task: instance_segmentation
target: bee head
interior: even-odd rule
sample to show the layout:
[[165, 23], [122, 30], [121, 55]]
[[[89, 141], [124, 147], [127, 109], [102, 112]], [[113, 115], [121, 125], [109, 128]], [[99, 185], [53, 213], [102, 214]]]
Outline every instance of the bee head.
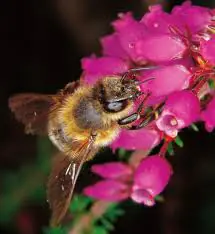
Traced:
[[114, 113], [119, 112], [123, 110], [141, 94], [138, 84], [134, 79], [122, 79], [121, 77], [117, 76], [108, 76], [103, 79], [96, 84], [95, 90], [97, 90], [97, 97], [98, 95], [100, 101], [103, 105], [106, 111]]

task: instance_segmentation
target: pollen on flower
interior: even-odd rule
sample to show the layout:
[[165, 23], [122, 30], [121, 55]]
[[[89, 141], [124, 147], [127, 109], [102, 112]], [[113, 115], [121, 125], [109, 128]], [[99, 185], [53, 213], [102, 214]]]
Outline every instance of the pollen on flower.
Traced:
[[178, 123], [176, 119], [176, 118], [173, 117], [170, 121], [170, 123], [172, 126], [176, 126]]

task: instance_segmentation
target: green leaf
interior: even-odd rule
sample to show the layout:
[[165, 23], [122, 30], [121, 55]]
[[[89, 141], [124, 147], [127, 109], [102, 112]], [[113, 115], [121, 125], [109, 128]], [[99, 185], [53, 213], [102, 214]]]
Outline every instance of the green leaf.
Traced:
[[101, 218], [100, 221], [103, 226], [109, 231], [110, 231], [114, 230], [114, 226], [113, 225], [109, 220], [105, 218]]
[[120, 160], [125, 161], [129, 160], [128, 159], [131, 154], [131, 152], [126, 150], [122, 148], [121, 147], [118, 151], [118, 153]]
[[44, 201], [42, 202], [46, 201], [46, 189], [44, 184], [44, 186], [40, 185], [42, 186], [37, 186], [39, 187], [34, 189], [36, 190], [32, 192], [34, 193], [31, 193], [31, 199], [33, 202]]
[[175, 139], [175, 143], [180, 147], [182, 148], [184, 145], [184, 144], [182, 140], [178, 135]]
[[90, 233], [88, 234], [108, 234], [108, 232], [104, 227], [100, 226], [94, 226]]
[[118, 150], [119, 157], [124, 157], [127, 152], [125, 149], [121, 148]]
[[115, 203], [112, 203], [107, 210], [104, 215], [104, 217], [112, 222], [116, 221], [116, 220], [118, 217], [123, 215], [124, 213], [124, 209], [123, 211], [120, 207], [119, 209], [119, 204]]
[[167, 151], [171, 157], [172, 156], [174, 155], [174, 151], [172, 142], [170, 142], [168, 146]]
[[43, 231], [44, 234], [66, 234], [67, 233], [66, 230], [60, 227], [55, 227], [57, 228], [44, 228]]
[[52, 153], [52, 146], [50, 140], [46, 137], [38, 137], [37, 140], [37, 161], [41, 169], [45, 172], [50, 171], [50, 156]]
[[155, 201], [160, 202], [164, 202], [165, 200], [163, 196], [162, 195], [158, 195], [155, 197]]
[[190, 126], [194, 131], [198, 132], [199, 130], [198, 126], [194, 124], [191, 124]]
[[85, 196], [81, 194], [77, 195], [75, 195], [74, 198], [73, 198], [69, 208], [70, 212], [74, 214], [77, 213], [83, 212], [83, 211], [85, 212], [88, 207], [92, 202], [93, 200], [89, 197]]
[[215, 84], [214, 80], [210, 79], [208, 82], [209, 86], [211, 89], [215, 89]]
[[52, 152], [51, 149], [51, 144], [47, 137], [41, 137], [37, 138], [38, 142], [37, 149], [37, 160], [30, 164], [26, 164], [21, 167], [17, 173], [6, 172], [1, 176], [3, 183], [4, 188], [3, 189], [4, 193], [0, 194], [0, 223], [6, 224], [12, 220], [18, 210], [19, 210], [23, 203], [25, 203], [30, 200], [33, 200], [33, 202], [38, 202], [45, 198], [45, 186], [46, 174], [48, 174], [50, 161], [50, 156]]

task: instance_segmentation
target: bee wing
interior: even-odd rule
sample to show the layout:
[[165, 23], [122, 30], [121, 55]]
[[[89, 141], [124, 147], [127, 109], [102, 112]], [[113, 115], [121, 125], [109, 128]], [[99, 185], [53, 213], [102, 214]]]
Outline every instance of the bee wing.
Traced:
[[57, 102], [61, 102], [67, 94], [72, 94], [79, 85], [79, 81], [73, 81], [75, 82], [68, 83], [63, 90], [55, 95], [48, 95], [32, 93], [28, 93], [18, 94], [13, 96], [9, 98], [9, 107], [15, 115], [16, 119], [25, 125], [25, 133], [37, 134], [42, 135], [47, 134], [47, 127], [48, 117], [51, 109], [53, 105]]
[[[95, 154], [96, 150], [93, 146], [94, 140], [92, 139], [86, 142], [79, 146], [77, 150], [74, 151], [74, 155], [59, 155], [54, 161], [50, 177], [48, 183], [47, 189], [48, 189], [47, 193], [48, 201], [52, 210], [51, 226], [57, 226], [61, 222], [64, 217], [66, 213], [71, 200], [75, 185], [79, 174], [83, 164], [90, 155]], [[79, 160], [74, 160], [74, 156]]]
[[11, 110], [15, 115], [16, 119], [25, 125], [25, 132], [27, 133], [38, 134], [46, 134], [46, 130], [48, 118], [49, 110], [53, 103], [53, 100], [51, 95], [47, 95], [31, 93], [25, 93], [21, 94], [18, 94], [9, 98], [9, 107]]

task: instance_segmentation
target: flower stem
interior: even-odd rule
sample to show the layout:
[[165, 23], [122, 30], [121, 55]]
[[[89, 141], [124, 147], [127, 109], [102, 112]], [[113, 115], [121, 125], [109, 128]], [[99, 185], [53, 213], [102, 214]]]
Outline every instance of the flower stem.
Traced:
[[168, 136], [165, 136], [164, 141], [164, 143], [161, 148], [159, 154], [160, 157], [165, 157], [165, 155], [167, 151], [169, 143], [170, 143], [175, 139]]
[[111, 202], [101, 201], [96, 201], [93, 205], [88, 213], [84, 213], [79, 219], [68, 233], [71, 234], [77, 234], [84, 233], [89, 230], [90, 231], [93, 221], [99, 218], [105, 213], [112, 203]]

